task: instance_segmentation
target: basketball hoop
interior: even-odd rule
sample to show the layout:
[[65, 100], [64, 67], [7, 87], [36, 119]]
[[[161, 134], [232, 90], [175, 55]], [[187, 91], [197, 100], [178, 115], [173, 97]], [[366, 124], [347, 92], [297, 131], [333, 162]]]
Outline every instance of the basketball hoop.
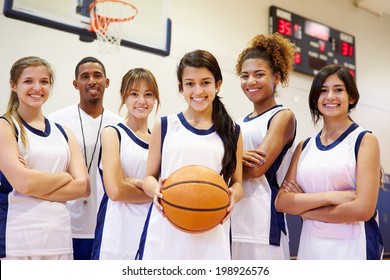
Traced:
[[133, 5], [128, 2], [119, 0], [96, 0], [89, 5], [90, 17], [90, 31], [95, 32], [99, 43], [99, 48], [102, 53], [110, 53], [118, 51], [123, 34], [126, 29], [126, 23], [134, 19], [138, 13], [138, 9]]

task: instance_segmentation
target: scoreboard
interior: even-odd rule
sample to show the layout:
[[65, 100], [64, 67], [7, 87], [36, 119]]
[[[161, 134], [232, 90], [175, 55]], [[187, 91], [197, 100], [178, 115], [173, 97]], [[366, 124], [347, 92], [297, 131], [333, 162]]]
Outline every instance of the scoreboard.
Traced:
[[296, 45], [295, 66], [295, 70], [299, 72], [314, 75], [323, 67], [330, 64], [336, 64], [344, 66], [349, 69], [352, 75], [356, 77], [355, 50], [355, 37], [351, 35], [332, 28], [328, 26], [306, 18], [277, 7], [271, 5], [270, 9], [269, 28], [271, 34], [277, 32], [289, 39]]

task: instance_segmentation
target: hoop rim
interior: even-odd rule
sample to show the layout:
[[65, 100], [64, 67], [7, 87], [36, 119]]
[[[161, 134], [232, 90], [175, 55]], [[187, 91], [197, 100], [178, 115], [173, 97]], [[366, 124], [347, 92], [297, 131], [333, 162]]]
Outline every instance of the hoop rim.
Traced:
[[[91, 19], [91, 24], [98, 17], [102, 19], [106, 19], [108, 23], [109, 22], [123, 22], [130, 21], [135, 18], [138, 14], [138, 9], [132, 4], [126, 1], [118, 0], [94, 0], [89, 6], [90, 15]], [[98, 3], [105, 3], [103, 2], [108, 2], [119, 3], [130, 6], [135, 12], [132, 16], [124, 18], [116, 18], [104, 16], [101, 15], [96, 13], [93, 9]]]

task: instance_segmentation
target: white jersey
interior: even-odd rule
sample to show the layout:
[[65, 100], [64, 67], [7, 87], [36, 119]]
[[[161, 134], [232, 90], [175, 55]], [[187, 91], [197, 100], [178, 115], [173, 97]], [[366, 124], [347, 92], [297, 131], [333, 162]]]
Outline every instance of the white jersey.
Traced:
[[[93, 118], [80, 109], [80, 114], [79, 116], [78, 105], [73, 105], [49, 114], [48, 118], [70, 129], [77, 139], [83, 155], [86, 155], [87, 164], [91, 166], [89, 172], [91, 192], [89, 197], [82, 198], [68, 202], [68, 206], [71, 213], [72, 234], [73, 238], [85, 238], [93, 239], [96, 225], [96, 218], [99, 205], [103, 195], [103, 190], [96, 187], [98, 157], [100, 146], [100, 135], [98, 135], [101, 120], [101, 116]], [[101, 128], [112, 124], [116, 124], [124, 120], [107, 109], [104, 109]], [[85, 142], [86, 151], [84, 151], [84, 138]], [[96, 141], [97, 141], [96, 149], [94, 149]], [[82, 121], [82, 127], [80, 121], [80, 117]]]
[[[141, 235], [150, 203], [129, 203], [112, 201], [105, 192], [98, 213], [97, 222], [92, 259], [104, 259], [117, 260], [121, 259], [128, 260], [135, 259], [138, 248]], [[144, 178], [148, 153], [148, 144], [136, 136], [125, 124], [121, 123], [113, 127], [117, 130], [120, 146], [120, 159], [124, 177], [137, 178]], [[99, 174], [98, 184], [103, 186], [103, 181], [104, 171], [102, 168], [101, 158], [99, 158]]]
[[[283, 179], [291, 158], [293, 141], [284, 147], [282, 151], [272, 165], [264, 175], [260, 177], [247, 180], [243, 180], [243, 197], [235, 206], [232, 216], [232, 232], [233, 242], [251, 243], [280, 246], [281, 234], [287, 235], [287, 227], [284, 213], [277, 212], [274, 205], [275, 198], [279, 188], [280, 180]], [[267, 133], [270, 123], [275, 115], [286, 108], [281, 105], [276, 105], [265, 112], [252, 118], [248, 116], [242, 118], [237, 121], [241, 128], [243, 140], [243, 146], [244, 150], [253, 149], [257, 149], [265, 137]]]
[[[72, 247], [70, 215], [65, 202], [55, 202], [44, 200], [21, 194], [15, 191], [0, 171], [1, 186], [0, 199], [0, 228], [2, 229], [0, 235], [0, 257], [30, 257], [69, 254], [73, 253]], [[45, 131], [41, 131], [34, 128], [23, 122], [29, 144], [25, 147], [18, 136], [18, 149], [19, 153], [26, 161], [31, 169], [35, 169], [47, 172], [67, 172], [70, 159], [70, 152], [65, 131], [52, 122], [45, 119]], [[20, 128], [14, 119], [14, 124], [17, 130], [17, 135], [20, 135]]]
[[[141, 242], [139, 254], [139, 259], [178, 259], [182, 260], [189, 259], [230, 259], [230, 223], [226, 222], [222, 225], [220, 224], [209, 231], [197, 234], [186, 233], [177, 229], [152, 206], [146, 223]], [[182, 167], [189, 165], [201, 165], [206, 166], [220, 173], [222, 166], [222, 160], [224, 153], [224, 148], [223, 143], [219, 136], [215, 131], [214, 126], [207, 130], [200, 130], [193, 127], [187, 122], [183, 114], [179, 113], [178, 115], [171, 115], [162, 118], [162, 149], [161, 178], [168, 178], [173, 172]]]
[[[356, 190], [356, 162], [361, 140], [367, 131], [353, 123], [337, 140], [328, 146], [324, 146], [321, 142], [320, 138], [321, 132], [306, 141], [299, 159], [297, 169], [297, 182], [305, 193], [310, 193], [331, 191]], [[379, 230], [375, 215], [367, 222], [362, 221], [347, 223], [329, 223], [313, 220], [304, 220], [300, 240], [298, 254], [298, 259], [380, 259], [383, 251], [383, 246], [380, 241], [382, 240]]]

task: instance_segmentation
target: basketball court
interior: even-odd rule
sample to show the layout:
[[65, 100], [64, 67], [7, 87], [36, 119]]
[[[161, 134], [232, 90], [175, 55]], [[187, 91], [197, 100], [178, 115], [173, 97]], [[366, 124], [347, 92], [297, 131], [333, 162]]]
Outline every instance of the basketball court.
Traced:
[[[4, 0], [4, 16], [25, 22], [42, 26], [64, 32], [74, 34], [75, 38], [79, 38], [84, 44], [91, 44], [99, 38], [91, 28], [91, 3], [94, 12], [107, 19], [105, 23], [97, 21], [103, 25], [101, 33], [105, 35], [110, 45], [117, 37], [121, 46], [139, 50], [165, 57], [170, 55], [171, 47], [171, 35], [172, 23], [169, 17], [169, 0], [122, 0], [120, 4], [112, 4], [113, 1], [99, 1], [102, 5], [93, 4], [94, 0]], [[389, 202], [388, 204], [390, 192], [380, 191], [378, 205], [381, 231], [382, 229], [385, 245], [385, 258], [390, 260], [390, 251]], [[300, 218], [295, 216], [287, 218], [291, 228], [290, 234], [291, 244], [291, 252], [295, 257], [298, 246], [300, 227]], [[119, 22], [121, 32], [115, 30], [113, 35], [106, 33], [108, 26], [113, 26]], [[376, 108], [376, 104], [369, 102], [365, 109]], [[301, 88], [301, 84], [292, 90], [299, 92]], [[390, 189], [388, 182], [386, 188]]]

